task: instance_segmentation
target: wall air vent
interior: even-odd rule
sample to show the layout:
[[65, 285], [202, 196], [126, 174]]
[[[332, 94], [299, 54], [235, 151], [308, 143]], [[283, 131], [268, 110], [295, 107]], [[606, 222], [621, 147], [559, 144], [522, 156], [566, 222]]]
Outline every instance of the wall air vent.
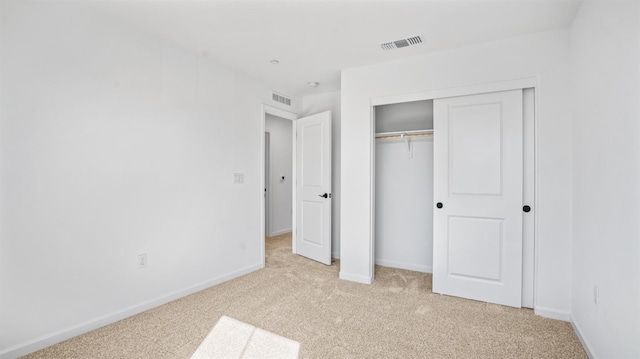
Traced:
[[410, 37], [383, 43], [380, 45], [382, 49], [386, 51], [416, 45], [423, 43], [422, 35], [418, 35]]
[[285, 96], [277, 93], [273, 91], [272, 95], [272, 99], [275, 103], [276, 102], [289, 106], [291, 106], [291, 98]]

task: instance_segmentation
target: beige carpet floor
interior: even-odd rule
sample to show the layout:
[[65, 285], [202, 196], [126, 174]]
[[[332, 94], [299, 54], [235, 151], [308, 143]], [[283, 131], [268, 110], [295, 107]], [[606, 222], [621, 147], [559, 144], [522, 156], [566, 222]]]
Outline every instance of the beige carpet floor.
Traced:
[[306, 358], [587, 358], [569, 323], [535, 316], [531, 310], [511, 308], [431, 293], [431, 275], [377, 266], [375, 284], [367, 285], [338, 280], [339, 261], [329, 267], [292, 254], [290, 234], [267, 239], [266, 268], [202, 291], [32, 354], [27, 358], [190, 358], [223, 315], [293, 340], [300, 343], [299, 356]]

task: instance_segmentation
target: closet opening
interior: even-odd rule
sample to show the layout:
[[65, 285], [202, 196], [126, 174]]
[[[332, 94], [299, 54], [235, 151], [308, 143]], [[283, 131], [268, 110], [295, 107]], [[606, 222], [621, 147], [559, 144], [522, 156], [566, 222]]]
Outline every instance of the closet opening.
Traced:
[[434, 274], [434, 292], [517, 307], [535, 308], [535, 231], [536, 211], [535, 198], [536, 88], [527, 86], [518, 87], [511, 83], [502, 85], [489, 85], [472, 89], [461, 89], [457, 92], [433, 91], [420, 94], [390, 96], [372, 101], [372, 127], [375, 133], [372, 154], [373, 264], [381, 266]]
[[375, 264], [382, 266], [431, 273], [433, 256], [433, 100], [418, 101], [374, 106], [375, 144], [375, 182]]

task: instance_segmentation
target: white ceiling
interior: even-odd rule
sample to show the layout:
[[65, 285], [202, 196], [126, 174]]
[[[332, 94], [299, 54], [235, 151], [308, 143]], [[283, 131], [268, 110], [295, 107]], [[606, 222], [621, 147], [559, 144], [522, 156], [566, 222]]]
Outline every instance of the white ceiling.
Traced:
[[[340, 85], [340, 69], [382, 62], [394, 59], [569, 26], [579, 7], [582, 0], [477, 0], [459, 1], [445, 0], [401, 1], [218, 1], [165, 1], [126, 0], [120, 1], [91, 3], [144, 31], [163, 37], [174, 43], [208, 56], [218, 62], [270, 84], [275, 90], [294, 96], [339, 90]], [[422, 33], [425, 44], [391, 51], [382, 51], [378, 44]], [[306, 84], [311, 81], [321, 82], [319, 88], [310, 88]], [[280, 65], [271, 65], [271, 59], [279, 59]]]

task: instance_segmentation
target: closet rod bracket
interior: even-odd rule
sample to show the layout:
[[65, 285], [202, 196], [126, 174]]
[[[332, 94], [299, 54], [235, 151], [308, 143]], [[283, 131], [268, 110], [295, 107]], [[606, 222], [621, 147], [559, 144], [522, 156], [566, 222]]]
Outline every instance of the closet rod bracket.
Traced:
[[410, 153], [411, 149], [409, 139], [404, 133], [402, 134], [401, 135], [401, 139], [403, 139], [407, 147], [407, 151], [409, 151]]

